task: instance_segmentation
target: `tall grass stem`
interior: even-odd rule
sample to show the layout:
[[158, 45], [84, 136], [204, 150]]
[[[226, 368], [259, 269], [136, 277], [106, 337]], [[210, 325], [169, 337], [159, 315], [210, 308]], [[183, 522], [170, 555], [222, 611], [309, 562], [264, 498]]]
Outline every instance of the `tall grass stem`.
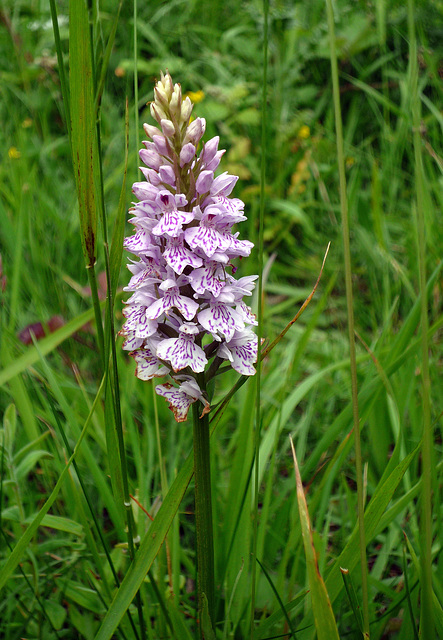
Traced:
[[359, 416], [356, 354], [354, 325], [353, 297], [349, 229], [349, 218], [345, 169], [345, 162], [338, 68], [332, 0], [326, 0], [328, 28], [330, 45], [330, 56], [335, 120], [338, 170], [339, 170], [340, 198], [344, 260], [350, 358], [351, 384], [355, 448], [357, 487], [357, 505], [359, 528], [359, 539], [362, 586], [363, 624], [365, 638], [369, 638], [369, 609], [366, 546], [364, 519], [363, 476]]
[[433, 638], [435, 632], [433, 602], [432, 571], [432, 509], [433, 431], [430, 402], [431, 388], [429, 368], [428, 320], [428, 298], [426, 288], [426, 248], [425, 225], [425, 181], [420, 130], [421, 122], [421, 106], [418, 85], [418, 60], [414, 16], [414, 0], [408, 0], [408, 12], [410, 93], [413, 136], [414, 162], [416, 188], [415, 219], [417, 230], [420, 301], [421, 346], [422, 354], [422, 400], [423, 412], [422, 459], [422, 481], [420, 531], [421, 551], [420, 555], [421, 573], [421, 591], [420, 634], [422, 638]]
[[25, 230], [25, 207], [22, 202], [23, 197], [22, 188], [17, 189], [18, 199], [17, 205], [18, 211], [18, 216], [16, 231], [16, 240], [13, 261], [13, 266], [11, 288], [9, 314], [9, 323], [8, 327], [10, 332], [13, 333], [18, 320], [18, 310], [20, 295], [20, 282], [22, 275], [23, 253], [23, 242]]
[[251, 602], [250, 636], [252, 640], [254, 633], [254, 618], [256, 591], [256, 566], [258, 534], [259, 473], [259, 457], [261, 414], [260, 406], [261, 398], [260, 392], [261, 388], [261, 345], [263, 329], [263, 268], [264, 234], [265, 185], [266, 175], [266, 150], [267, 128], [267, 75], [268, 53], [268, 32], [269, 0], [263, 0], [263, 55], [262, 70], [263, 68], [261, 119], [261, 160], [260, 183], [259, 231], [258, 238], [258, 271], [259, 275], [258, 290], [258, 322], [257, 333], [258, 347], [256, 371], [256, 409], [254, 443], [255, 472], [254, 477], [254, 510], [252, 552]]
[[138, 96], [138, 49], [137, 26], [137, 19], [138, 11], [137, 0], [134, 0], [133, 11], [133, 19], [134, 23], [133, 30], [133, 50], [134, 72], [134, 110], [135, 132], [136, 148], [139, 149], [139, 119]]
[[55, 47], [56, 51], [62, 98], [65, 111], [65, 118], [68, 135], [70, 140], [71, 135], [70, 124], [71, 120], [70, 113], [69, 86], [66, 78], [65, 69], [63, 61], [63, 52], [62, 52], [60, 35], [58, 23], [57, 12], [55, 0], [50, 0], [50, 5], [51, 17], [53, 28]]
[[[115, 340], [111, 339], [111, 360], [110, 367], [112, 374], [109, 378], [109, 382], [106, 392], [111, 393], [113, 410], [118, 443], [123, 489], [125, 511], [127, 528], [127, 537], [129, 553], [132, 562], [135, 556], [135, 548], [134, 544], [135, 534], [135, 525], [129, 489], [128, 477], [128, 473], [122, 423], [118, 375], [117, 359], [115, 347]], [[136, 598], [136, 603], [140, 627], [140, 632], [141, 638], [145, 638], [145, 626], [140, 591], [137, 591]], [[114, 332], [112, 318], [112, 306], [110, 301], [109, 307], [111, 336], [113, 336]], [[106, 254], [107, 264], [107, 270], [109, 273], [109, 256]]]

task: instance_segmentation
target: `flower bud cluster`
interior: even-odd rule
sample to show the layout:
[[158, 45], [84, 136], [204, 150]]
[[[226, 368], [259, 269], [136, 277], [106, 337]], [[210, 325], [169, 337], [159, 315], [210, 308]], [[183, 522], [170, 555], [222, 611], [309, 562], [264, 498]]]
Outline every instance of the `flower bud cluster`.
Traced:
[[253, 376], [257, 352], [257, 338], [250, 326], [258, 324], [250, 309], [243, 301], [243, 297], [251, 295], [257, 275], [234, 279], [235, 268], [231, 260], [250, 255], [253, 244], [232, 231], [232, 226], [246, 219], [243, 213], [244, 204], [240, 199], [229, 197], [238, 178], [224, 173], [216, 177], [215, 173], [224, 151], [218, 149], [219, 137], [214, 137], [206, 143], [201, 142], [206, 124], [203, 118], [190, 119], [193, 105], [188, 97], [182, 98], [180, 84], [173, 84], [168, 72], [156, 84], [150, 110], [159, 127], [145, 124], [144, 129], [148, 139], [140, 153], [145, 181], [133, 183], [133, 192], [138, 200], [130, 210], [135, 233], [124, 241], [124, 247], [136, 257], [128, 266], [132, 276], [125, 290], [131, 292], [123, 313], [126, 319], [120, 334], [125, 336], [124, 347], [136, 361], [136, 376], [144, 381], [169, 374], [178, 387], [168, 383], [156, 386], [156, 392], [167, 399], [178, 422], [185, 420], [191, 404], [199, 400], [204, 406], [203, 413], [210, 411], [205, 386], [223, 363], [229, 363], [238, 373]]

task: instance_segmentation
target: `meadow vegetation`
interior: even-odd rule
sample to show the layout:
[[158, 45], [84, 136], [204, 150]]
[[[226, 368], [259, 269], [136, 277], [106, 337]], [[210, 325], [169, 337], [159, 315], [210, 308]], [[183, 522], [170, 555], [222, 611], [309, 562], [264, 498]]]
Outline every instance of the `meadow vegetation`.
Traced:
[[[269, 346], [295, 315], [318, 279], [327, 244], [331, 245], [318, 288], [306, 310], [261, 363], [260, 395], [253, 377], [240, 387], [223, 410], [212, 409], [211, 463], [214, 518], [216, 612], [215, 631], [202, 619], [206, 639], [327, 638], [331, 619], [315, 605], [328, 593], [339, 638], [371, 637], [375, 640], [443, 637], [442, 476], [442, 326], [443, 168], [442, 145], [443, 7], [441, 1], [336, 0], [334, 12], [344, 156], [338, 155], [326, 3], [272, 0], [267, 12], [258, 0], [175, 0], [144, 3], [3, 1], [0, 6], [0, 287], [0, 411], [0, 637], [6, 640], [63, 638], [186, 639], [196, 637], [196, 581], [194, 499], [192, 472], [192, 425], [177, 424], [163, 399], [155, 397], [152, 383], [139, 381], [117, 334], [124, 321], [121, 311], [129, 275], [122, 265], [122, 242], [133, 182], [141, 179], [138, 154], [155, 81], [166, 68], [194, 103], [194, 114], [207, 120], [206, 140], [218, 134], [225, 153], [220, 169], [241, 177], [233, 193], [247, 204], [241, 236], [256, 243], [250, 259], [239, 261], [239, 275], [255, 274], [263, 263], [262, 296], [253, 296], [254, 312], [262, 304], [261, 334]], [[347, 184], [361, 453], [354, 446], [353, 410], [339, 168], [342, 161]], [[233, 371], [216, 378], [212, 405], [220, 404], [240, 377]], [[359, 540], [357, 483], [361, 485], [365, 514], [366, 551]], [[268, 22], [266, 105], [262, 102], [264, 30]], [[300, 470], [298, 495], [290, 435]], [[362, 551], [367, 557], [367, 585], [361, 571]], [[265, 158], [264, 189], [260, 189], [262, 154]], [[301, 482], [310, 516], [311, 539], [309, 533]]]

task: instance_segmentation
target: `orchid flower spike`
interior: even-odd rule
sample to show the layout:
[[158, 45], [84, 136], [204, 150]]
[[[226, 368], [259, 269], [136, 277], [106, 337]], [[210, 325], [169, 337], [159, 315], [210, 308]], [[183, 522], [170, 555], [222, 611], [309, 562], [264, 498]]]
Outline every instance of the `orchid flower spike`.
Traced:
[[123, 313], [126, 320], [120, 332], [125, 338], [123, 348], [129, 351], [136, 363], [136, 376], [142, 380], [169, 375], [172, 381], [156, 386], [156, 392], [167, 399], [178, 423], [186, 420], [190, 404], [201, 402], [203, 415], [210, 410], [205, 386], [222, 364], [229, 364], [240, 374], [253, 376], [257, 353], [257, 337], [250, 327], [258, 323], [243, 298], [251, 293], [257, 276], [248, 276], [236, 280], [233, 259], [250, 255], [253, 243], [239, 239], [232, 229], [234, 225], [245, 220], [243, 201], [229, 197], [238, 178], [224, 173], [215, 177], [224, 150], [218, 150], [219, 138], [215, 137], [205, 143], [201, 142], [207, 125], [203, 117], [190, 121], [193, 106], [189, 98], [183, 99], [180, 84], [173, 84], [170, 74], [162, 74], [156, 85], [150, 111], [158, 126], [145, 124], [144, 129], [148, 139], [140, 153], [144, 181], [134, 183], [133, 192], [137, 199], [130, 211], [135, 233], [125, 240], [124, 247], [136, 257], [127, 265], [132, 276], [125, 290], [131, 292]]

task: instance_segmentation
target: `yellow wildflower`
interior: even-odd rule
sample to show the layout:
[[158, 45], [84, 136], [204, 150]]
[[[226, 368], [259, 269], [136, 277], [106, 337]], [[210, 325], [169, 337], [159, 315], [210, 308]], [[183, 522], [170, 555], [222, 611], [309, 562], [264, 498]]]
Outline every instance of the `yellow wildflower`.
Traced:
[[195, 92], [191, 91], [186, 93], [186, 97], [189, 97], [191, 101], [195, 104], [200, 102], [204, 99], [205, 95], [203, 91], [199, 90]]
[[306, 125], [302, 125], [297, 134], [300, 139], [308, 139], [310, 135], [310, 127]]
[[11, 146], [8, 151], [8, 155], [10, 159], [18, 159], [21, 157], [21, 153], [15, 146]]

